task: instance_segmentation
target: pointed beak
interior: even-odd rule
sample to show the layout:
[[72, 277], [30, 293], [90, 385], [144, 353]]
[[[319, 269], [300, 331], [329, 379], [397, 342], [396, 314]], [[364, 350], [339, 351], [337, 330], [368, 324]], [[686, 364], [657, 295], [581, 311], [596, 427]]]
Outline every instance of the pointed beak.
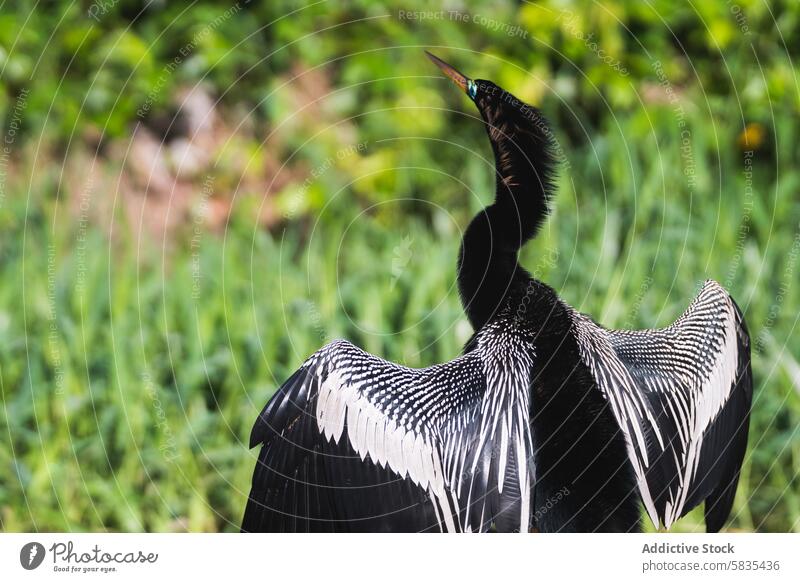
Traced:
[[440, 59], [429, 52], [425, 51], [426, 56], [438, 67], [442, 70], [442, 72], [452, 80], [455, 84], [459, 86], [464, 93], [468, 93], [468, 83], [470, 79], [445, 62]]

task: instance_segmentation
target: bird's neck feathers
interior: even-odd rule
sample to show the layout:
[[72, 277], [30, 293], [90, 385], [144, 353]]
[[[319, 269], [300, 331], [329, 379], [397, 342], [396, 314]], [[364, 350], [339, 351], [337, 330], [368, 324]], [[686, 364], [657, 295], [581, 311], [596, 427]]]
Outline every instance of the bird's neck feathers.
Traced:
[[535, 235], [549, 212], [550, 197], [553, 190], [556, 161], [554, 154], [553, 135], [548, 123], [538, 110], [516, 101], [517, 106], [507, 106], [499, 113], [485, 112], [484, 119], [494, 154], [496, 173], [496, 192], [494, 205], [502, 215], [505, 228], [495, 234], [495, 240], [505, 248], [518, 250]]
[[490, 320], [516, 285], [524, 284], [531, 278], [517, 262], [517, 254], [523, 245], [534, 236], [547, 215], [556, 161], [553, 154], [552, 133], [546, 121], [537, 110], [526, 106], [509, 112], [495, 111], [482, 112], [495, 156], [496, 172], [496, 194], [494, 203], [483, 210], [474, 218], [464, 235], [458, 265], [458, 282], [463, 305], [473, 327], [477, 330]]

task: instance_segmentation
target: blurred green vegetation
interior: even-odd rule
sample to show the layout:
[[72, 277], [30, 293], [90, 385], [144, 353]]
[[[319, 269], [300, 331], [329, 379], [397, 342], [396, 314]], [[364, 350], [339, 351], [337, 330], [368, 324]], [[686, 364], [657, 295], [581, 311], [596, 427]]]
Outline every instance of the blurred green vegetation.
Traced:
[[[794, 2], [724, 1], [676, 7], [672, 1], [452, 3], [441, 9], [424, 2], [333, 2], [151, 3], [95, 2], [6, 3], [0, 16], [0, 113], [5, 119], [0, 166], [0, 433], [0, 527], [5, 530], [235, 531], [246, 497], [255, 454], [246, 447], [248, 432], [263, 403], [305, 357], [333, 337], [346, 337], [373, 353], [417, 367], [452, 358], [469, 334], [454, 284], [459, 235], [474, 212], [492, 198], [491, 150], [470, 106], [422, 56], [421, 48], [433, 50], [470, 75], [494, 81], [546, 110], [566, 158], [552, 217], [539, 238], [524, 250], [522, 262], [575, 306], [609, 327], [665, 326], [681, 313], [704, 278], [715, 278], [728, 288], [746, 314], [754, 344], [755, 397], [750, 444], [730, 529], [800, 532], [800, 340], [798, 335], [800, 220], [798, 149], [800, 10]], [[197, 84], [212, 95], [229, 131], [207, 170], [189, 180], [199, 196], [205, 177], [213, 177], [211, 200], [225, 208], [222, 229], [211, 228], [196, 212], [162, 238], [149, 234], [119, 195], [126, 158], [115, 155], [141, 125], [167, 141], [176, 113], [175, 94]], [[697, 511], [675, 526], [680, 531], [702, 530], [702, 516]], [[109, 179], [92, 189], [83, 180], [90, 166]], [[274, 212], [267, 224], [259, 217], [266, 206]]]

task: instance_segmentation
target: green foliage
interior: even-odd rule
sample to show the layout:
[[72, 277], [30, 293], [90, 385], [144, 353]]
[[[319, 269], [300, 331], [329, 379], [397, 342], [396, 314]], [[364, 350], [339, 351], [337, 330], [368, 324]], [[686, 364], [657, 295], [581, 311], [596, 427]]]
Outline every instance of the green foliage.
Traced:
[[[797, 60], [799, 12], [793, 3], [739, 0], [743, 22], [726, 2], [695, 4], [698, 14], [665, 1], [604, 3], [499, 1], [486, 8], [462, 9], [471, 19], [401, 17], [399, 11], [433, 10], [420, 0], [378, 6], [365, 0], [300, 7], [291, 2], [216, 3], [110, 2], [108, 11], [91, 19], [91, 3], [58, 3], [29, 14], [28, 2], [12, 3], [0, 18], [0, 109], [9, 128], [20, 93], [27, 90], [22, 123], [0, 191], [0, 433], [0, 526], [5, 530], [235, 530], [245, 503], [255, 452], [246, 449], [250, 426], [266, 400], [306, 356], [334, 337], [346, 337], [373, 353], [417, 367], [454, 357], [470, 333], [454, 285], [458, 239], [472, 214], [492, 198], [492, 155], [471, 105], [422, 58], [421, 48], [431, 48], [470, 75], [493, 79], [547, 111], [566, 159], [552, 218], [522, 256], [523, 263], [580, 309], [611, 328], [665, 325], [679, 315], [704, 279], [715, 278], [728, 288], [746, 314], [754, 344], [755, 398], [750, 441], [731, 528], [800, 532], [800, 363], [797, 322], [800, 227]], [[256, 218], [262, 201], [236, 197], [224, 234], [200, 222], [188, 225], [163, 249], [137, 230], [137, 217], [116, 212], [112, 224], [78, 220], [56, 156], [49, 166], [34, 158], [38, 141], [69, 156], [91, 133], [124, 140], [149, 102], [151, 115], [166, 111], [178, 86], [207, 85], [226, 113], [243, 109], [265, 142], [245, 137], [250, 164], [277, 158], [291, 178], [263, 202], [285, 217], [267, 231]], [[739, 144], [746, 122], [766, 129], [751, 158]], [[243, 163], [235, 150], [220, 154], [215, 172]], [[701, 530], [702, 514], [694, 513], [675, 527], [688, 531]], [[300, 98], [297, 86], [310, 79], [316, 105]], [[528, 33], [506, 34], [500, 24]], [[217, 185], [235, 191], [236, 179]]]

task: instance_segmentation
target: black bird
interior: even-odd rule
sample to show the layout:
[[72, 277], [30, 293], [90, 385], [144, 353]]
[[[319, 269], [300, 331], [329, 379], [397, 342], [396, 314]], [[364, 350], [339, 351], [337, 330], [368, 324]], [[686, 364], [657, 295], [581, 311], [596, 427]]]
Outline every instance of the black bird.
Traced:
[[553, 134], [542, 114], [490, 81], [469, 79], [431, 54], [427, 54], [476, 104], [492, 144], [497, 172], [495, 201], [474, 218], [464, 235], [458, 262], [458, 283], [465, 311], [476, 332], [455, 361], [413, 370], [378, 358], [341, 339], [314, 353], [271, 398], [253, 427], [249, 446], [262, 445], [242, 525], [242, 531], [639, 531], [642, 503], [654, 524], [666, 527], [704, 501], [707, 530], [719, 531], [730, 513], [746, 445], [752, 392], [749, 337], [740, 309], [719, 284], [709, 280], [676, 323], [660, 330], [620, 331], [605, 329], [563, 302], [550, 287], [534, 279], [517, 261], [518, 250], [535, 234], [547, 214], [556, 163]]

